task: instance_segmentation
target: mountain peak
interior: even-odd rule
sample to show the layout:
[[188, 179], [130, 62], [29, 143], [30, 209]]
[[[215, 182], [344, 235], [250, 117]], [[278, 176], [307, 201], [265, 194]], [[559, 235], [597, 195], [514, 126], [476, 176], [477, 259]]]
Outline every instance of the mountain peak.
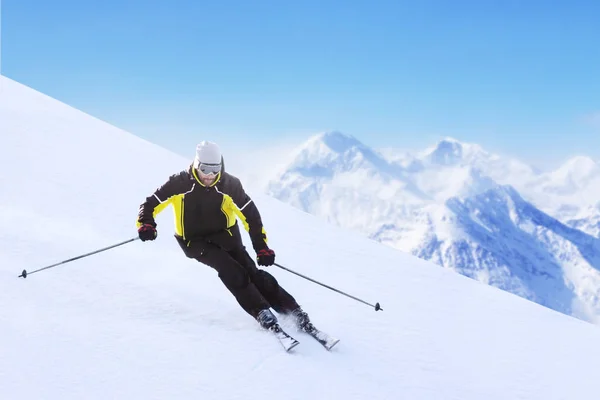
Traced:
[[313, 136], [307, 142], [307, 146], [323, 145], [336, 153], [343, 153], [348, 150], [355, 147], [363, 148], [365, 145], [353, 136], [339, 131], [334, 130], [321, 133]]
[[583, 187], [587, 182], [596, 177], [600, 176], [600, 165], [588, 156], [575, 156], [562, 165], [554, 174], [558, 181], [560, 183], [564, 186]]
[[445, 137], [434, 146], [428, 149], [424, 152], [425, 158], [434, 164], [443, 165], [454, 165], [459, 164], [477, 154], [483, 154], [484, 152], [478, 145], [463, 143], [456, 139], [451, 137]]
[[563, 170], [567, 170], [571, 172], [586, 173], [593, 171], [599, 167], [597, 163], [591, 158], [587, 156], [583, 156], [579, 155], [581, 156], [576, 156], [568, 160], [560, 169]]
[[[280, 181], [290, 174], [308, 179], [319, 178], [330, 178], [337, 172], [346, 172], [359, 170], [363, 168], [374, 169], [384, 169], [387, 165], [384, 160], [378, 158], [376, 153], [353, 136], [337, 131], [327, 131], [312, 136], [292, 152], [290, 161], [279, 170], [273, 181]], [[271, 188], [273, 183], [266, 185]]]
[[451, 138], [447, 138], [442, 140], [436, 145], [435, 149], [431, 152], [430, 157], [431, 161], [437, 164], [447, 165], [454, 164], [458, 161], [462, 160], [463, 156], [463, 145], [459, 142]]

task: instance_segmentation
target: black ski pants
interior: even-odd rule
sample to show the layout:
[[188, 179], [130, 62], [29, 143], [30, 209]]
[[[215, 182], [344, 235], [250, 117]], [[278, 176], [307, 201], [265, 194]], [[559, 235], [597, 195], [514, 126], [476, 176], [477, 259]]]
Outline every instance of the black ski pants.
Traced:
[[261, 310], [271, 307], [280, 314], [287, 314], [299, 306], [294, 297], [281, 287], [275, 278], [268, 272], [257, 267], [254, 261], [243, 246], [227, 250], [213, 243], [201, 241], [193, 241], [186, 243], [181, 240], [178, 240], [186, 255], [216, 270], [220, 279], [228, 290], [232, 293], [242, 308], [255, 319]]

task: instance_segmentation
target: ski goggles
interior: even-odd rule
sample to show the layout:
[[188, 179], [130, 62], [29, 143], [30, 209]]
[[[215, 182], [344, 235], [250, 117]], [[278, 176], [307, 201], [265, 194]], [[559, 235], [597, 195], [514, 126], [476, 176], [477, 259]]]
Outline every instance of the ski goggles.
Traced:
[[204, 175], [208, 175], [212, 174], [214, 175], [218, 174], [221, 170], [221, 164], [204, 164], [200, 163], [198, 167], [199, 172], [203, 174]]

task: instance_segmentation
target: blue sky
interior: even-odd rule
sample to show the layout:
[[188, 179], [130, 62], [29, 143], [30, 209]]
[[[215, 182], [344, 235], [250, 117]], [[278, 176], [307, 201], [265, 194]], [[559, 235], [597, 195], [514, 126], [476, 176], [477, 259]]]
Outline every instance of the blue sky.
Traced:
[[355, 136], [370, 146], [380, 147], [424, 148], [445, 135], [480, 144], [491, 150], [511, 154], [539, 165], [557, 163], [576, 153], [600, 158], [600, 1], [539, 1], [325, 1], [149, 1], [107, 0], [100, 2], [55, 0], [3, 0], [2, 5], [2, 74], [181, 154], [192, 154], [196, 142], [206, 138], [220, 141], [226, 148], [243, 147], [255, 149], [299, 143], [313, 133], [335, 129]]

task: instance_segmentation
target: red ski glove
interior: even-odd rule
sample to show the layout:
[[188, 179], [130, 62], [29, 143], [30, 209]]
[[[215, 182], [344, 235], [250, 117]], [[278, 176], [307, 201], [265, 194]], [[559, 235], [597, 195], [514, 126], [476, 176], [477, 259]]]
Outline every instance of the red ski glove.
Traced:
[[257, 260], [259, 265], [264, 266], [270, 266], [274, 264], [275, 258], [275, 254], [273, 250], [268, 248], [264, 248], [257, 252]]
[[157, 232], [155, 227], [149, 224], [144, 224], [138, 229], [138, 233], [139, 237], [142, 241], [153, 240], [157, 237]]

